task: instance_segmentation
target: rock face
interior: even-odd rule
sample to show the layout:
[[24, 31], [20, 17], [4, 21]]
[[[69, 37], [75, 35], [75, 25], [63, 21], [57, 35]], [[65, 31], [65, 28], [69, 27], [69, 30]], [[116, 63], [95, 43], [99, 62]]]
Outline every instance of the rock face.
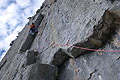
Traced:
[[55, 54], [52, 61], [52, 64], [60, 68], [69, 58], [69, 56], [60, 48]]
[[[120, 23], [120, 1], [118, 0], [45, 0], [45, 1], [41, 7], [37, 10], [35, 15], [31, 17], [29, 17], [29, 22], [25, 25], [24, 29], [20, 32], [18, 38], [11, 43], [11, 47], [8, 51], [6, 55], [0, 63], [0, 80], [120, 80], [120, 44], [120, 29], [119, 31]], [[33, 22], [34, 22], [36, 27], [37, 27], [38, 33], [32, 36], [29, 32], [29, 28], [28, 26]]]
[[30, 73], [28, 80], [56, 80], [56, 75], [55, 77], [56, 73], [56, 68], [53, 66], [51, 66], [46, 64], [42, 64], [36, 63], [38, 64], [34, 64], [32, 65], [29, 75]]

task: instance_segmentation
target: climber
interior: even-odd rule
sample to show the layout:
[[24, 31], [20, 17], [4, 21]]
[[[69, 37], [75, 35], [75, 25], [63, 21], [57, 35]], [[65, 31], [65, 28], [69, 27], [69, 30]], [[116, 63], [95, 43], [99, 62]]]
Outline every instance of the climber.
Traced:
[[30, 28], [30, 29], [29, 33], [33, 35], [38, 32], [34, 23], [31, 23], [33, 24], [29, 26]]

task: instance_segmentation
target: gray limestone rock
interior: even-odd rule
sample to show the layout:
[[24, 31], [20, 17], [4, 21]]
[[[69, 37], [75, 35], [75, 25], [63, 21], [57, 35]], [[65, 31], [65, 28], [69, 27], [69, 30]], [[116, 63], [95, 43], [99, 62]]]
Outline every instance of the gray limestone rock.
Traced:
[[45, 64], [41, 64], [35, 63], [37, 64], [33, 64], [29, 74], [29, 76], [28, 80], [56, 80], [56, 73], [57, 75], [56, 71], [57, 73], [57, 68], [54, 66], [49, 65]]
[[88, 48], [93, 49], [96, 47], [88, 41], [86, 41], [82, 43], [78, 43], [73, 46], [75, 46], [77, 46], [72, 48], [72, 49], [69, 48], [68, 50], [71, 54], [72, 55], [76, 58], [82, 55], [87, 54], [91, 52], [93, 52], [88, 50], [77, 48], [76, 47], [78, 47], [85, 48], [90, 49]]
[[27, 57], [26, 65], [30, 65], [36, 63], [35, 52], [33, 51], [28, 51], [27, 54], [26, 59]]
[[60, 48], [54, 55], [52, 62], [52, 64], [58, 67], [61, 67], [70, 57], [70, 55], [69, 57], [67, 53], [66, 53]]
[[30, 48], [30, 47], [32, 44], [34, 39], [34, 35], [28, 34], [27, 38], [23, 44], [20, 50], [21, 51], [25, 51]]
[[[45, 80], [56, 80], [56, 78], [59, 80], [120, 80], [120, 68], [119, 70], [120, 64], [120, 53], [118, 52], [102, 52], [102, 55], [97, 55], [98, 52], [94, 52], [82, 50], [71, 47], [71, 45], [73, 45], [88, 48], [93, 48], [105, 50], [120, 50], [120, 32], [119, 28], [120, 24], [120, 1], [118, 0], [63, 0], [45, 0], [45, 1], [42, 6], [37, 12], [29, 21], [22, 30], [17, 38], [14, 42], [14, 43], [10, 48], [3, 59], [0, 63], [0, 80]], [[32, 22], [36, 25], [38, 29], [38, 33], [34, 38], [31, 36], [28, 37], [29, 33], [29, 27], [28, 27]], [[112, 36], [110, 35], [106, 36], [105, 34], [115, 30], [114, 29], [109, 27], [110, 26], [116, 27], [118, 28], [114, 31], [117, 33]], [[33, 54], [32, 50], [37, 50], [39, 54], [35, 55]], [[95, 32], [100, 32], [96, 36], [98, 37], [92, 36]], [[61, 48], [66, 50], [69, 52], [65, 52], [58, 49], [62, 49]], [[60, 66], [57, 71], [56, 67], [52, 65]], [[108, 37], [110, 36], [111, 41], [110, 41], [105, 37]], [[20, 51], [20, 49], [25, 49], [25, 51], [21, 52]], [[104, 43], [104, 47], [99, 46]], [[101, 38], [101, 32], [103, 33]], [[72, 55], [75, 58], [71, 58]], [[17, 54], [19, 53], [23, 53], [24, 54]], [[108, 11], [106, 14], [104, 12]], [[91, 53], [89, 54], [84, 54], [86, 53]], [[26, 65], [26, 63], [28, 64], [30, 65]], [[53, 62], [53, 64], [50, 63]], [[69, 55], [70, 57], [67, 56]]]
[[36, 27], [38, 28], [42, 21], [44, 17], [42, 14], [38, 13], [38, 15], [36, 15], [35, 22], [34, 22]]

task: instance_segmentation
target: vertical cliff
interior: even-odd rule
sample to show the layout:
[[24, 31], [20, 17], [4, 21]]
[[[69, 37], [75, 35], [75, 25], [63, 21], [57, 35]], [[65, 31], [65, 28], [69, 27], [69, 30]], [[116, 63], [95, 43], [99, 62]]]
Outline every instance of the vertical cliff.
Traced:
[[[119, 31], [120, 23], [120, 1], [114, 0], [45, 0], [41, 7], [37, 10], [35, 15], [31, 17], [29, 17], [29, 22], [25, 25], [24, 29], [20, 32], [18, 37], [12, 44], [6, 55], [3, 59], [0, 64], [0, 80], [120, 80], [120, 44], [120, 29]], [[32, 36], [29, 32], [29, 28], [28, 26], [33, 22], [34, 22], [37, 30], [39, 31], [33, 35]]]

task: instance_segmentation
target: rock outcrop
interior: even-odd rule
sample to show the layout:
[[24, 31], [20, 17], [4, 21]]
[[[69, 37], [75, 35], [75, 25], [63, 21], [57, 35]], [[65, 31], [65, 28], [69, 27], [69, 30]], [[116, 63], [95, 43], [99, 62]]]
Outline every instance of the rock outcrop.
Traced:
[[[31, 17], [28, 18], [29, 22], [25, 25], [24, 29], [20, 32], [18, 38], [12, 42], [10, 43], [11, 47], [3, 59], [0, 63], [0, 80], [120, 80], [120, 68], [119, 70], [120, 64], [120, 45], [119, 41], [120, 37], [120, 29], [119, 31], [120, 23], [120, 1], [118, 0], [45, 0], [41, 7], [37, 10], [35, 15]], [[29, 32], [29, 28], [28, 26], [33, 22], [34, 22], [36, 27], [37, 27], [38, 33], [33, 34], [32, 36]]]

